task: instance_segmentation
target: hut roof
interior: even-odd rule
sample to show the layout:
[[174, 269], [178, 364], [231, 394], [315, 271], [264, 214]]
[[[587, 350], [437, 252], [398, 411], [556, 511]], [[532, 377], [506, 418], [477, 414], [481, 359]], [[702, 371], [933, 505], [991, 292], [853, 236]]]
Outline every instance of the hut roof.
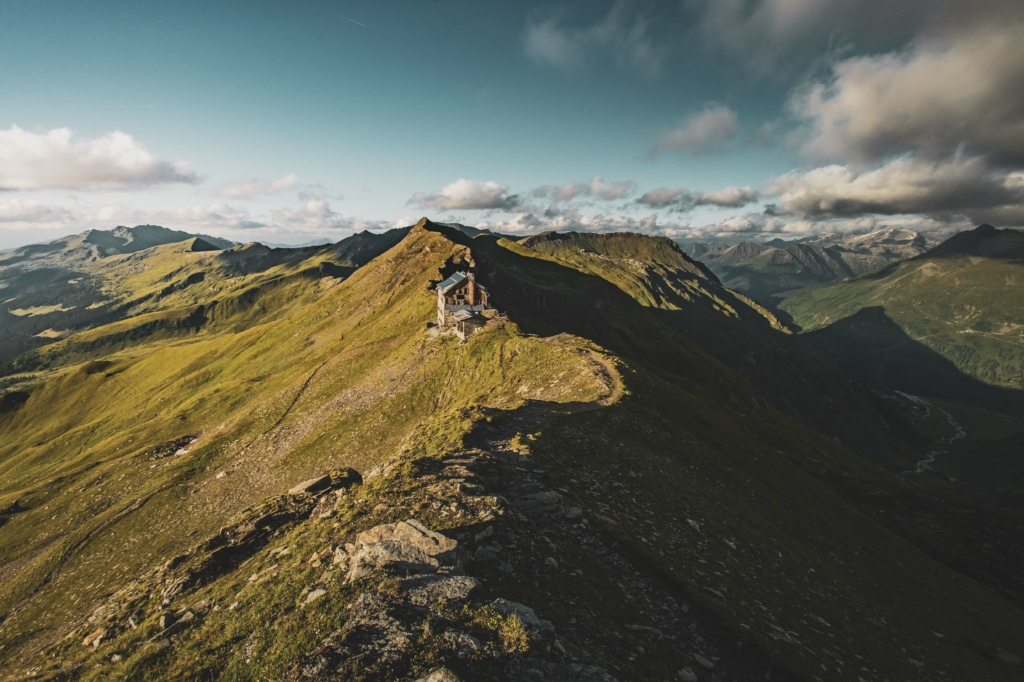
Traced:
[[457, 272], [436, 286], [441, 293], [445, 293], [449, 290], [467, 279], [467, 275], [461, 272]]

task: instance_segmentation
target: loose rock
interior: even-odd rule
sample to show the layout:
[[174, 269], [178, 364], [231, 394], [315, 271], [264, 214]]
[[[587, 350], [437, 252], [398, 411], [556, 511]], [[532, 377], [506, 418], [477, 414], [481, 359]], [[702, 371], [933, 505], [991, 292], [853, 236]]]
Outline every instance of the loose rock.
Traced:
[[304, 481], [289, 489], [288, 492], [289, 495], [299, 495], [305, 493], [314, 493], [323, 491], [331, 487], [331, 478], [328, 474]]

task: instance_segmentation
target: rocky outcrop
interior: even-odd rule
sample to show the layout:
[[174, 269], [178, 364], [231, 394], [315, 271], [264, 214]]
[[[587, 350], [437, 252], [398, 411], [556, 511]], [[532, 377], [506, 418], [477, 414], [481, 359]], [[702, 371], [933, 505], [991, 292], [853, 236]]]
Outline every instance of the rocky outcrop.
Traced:
[[[269, 669], [271, 678], [305, 682], [348, 680], [442, 681], [487, 679], [610, 682], [619, 679], [763, 680], [765, 669], [749, 671], [726, 658], [726, 646], [699, 631], [683, 606], [603, 544], [586, 517], [601, 520], [601, 514], [567, 504], [573, 494], [557, 487], [533, 460], [501, 442], [492, 450], [466, 448], [440, 456], [390, 460], [366, 476], [366, 484], [353, 488], [358, 474], [331, 472], [327, 489], [277, 497], [247, 511], [214, 536], [118, 592], [75, 629], [69, 644], [46, 656], [64, 671], [102, 658], [104, 666], [131, 666], [154, 651], [186, 668], [211, 649], [237, 666], [260, 660], [260, 651], [286, 652]], [[223, 638], [225, 624], [248, 618], [251, 629], [243, 640]], [[298, 645], [280, 639], [296, 632], [316, 634]], [[662, 678], [648, 675], [657, 660]]]
[[[415, 518], [400, 522], [378, 525], [358, 534], [347, 549], [335, 548], [333, 566], [347, 570], [345, 582], [364, 587], [352, 606], [346, 623], [295, 664], [286, 677], [291, 680], [396, 679], [426, 656], [431, 658], [476, 659], [503, 668], [515, 679], [536, 679], [530, 671], [543, 669], [546, 680], [615, 680], [600, 668], [580, 665], [568, 666], [532, 660], [524, 667], [522, 655], [534, 640], [550, 650], [553, 644], [565, 653], [567, 647], [557, 638], [553, 624], [538, 617], [532, 608], [503, 598], [472, 603], [471, 598], [481, 582], [463, 573], [457, 541], [427, 528]], [[438, 668], [420, 679], [434, 682], [460, 679], [449, 668]]]

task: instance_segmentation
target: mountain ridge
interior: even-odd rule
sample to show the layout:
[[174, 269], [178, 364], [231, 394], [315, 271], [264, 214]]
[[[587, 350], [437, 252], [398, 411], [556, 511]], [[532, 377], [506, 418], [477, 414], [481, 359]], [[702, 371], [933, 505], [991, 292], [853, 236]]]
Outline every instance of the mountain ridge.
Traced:
[[[1024, 635], [1024, 613], [994, 591], [928, 557], [905, 528], [887, 529], [827, 478], [878, 492], [868, 504], [887, 508], [889, 494], [920, 501], [947, 494], [933, 483], [896, 477], [773, 409], [736, 371], [665, 321], [654, 292], [642, 294], [622, 263], [580, 254], [577, 264], [492, 234], [475, 237], [422, 220], [400, 242], [342, 279], [328, 275], [290, 281], [302, 295], [278, 300], [278, 313], [264, 318], [233, 307], [220, 327], [169, 339], [138, 337], [129, 346], [19, 380], [28, 398], [0, 414], [0, 458], [8, 475], [0, 484], [0, 575], [4, 581], [0, 657], [13, 675], [30, 671], [44, 679], [161, 679], [194, 670], [227, 677], [314, 678], [415, 679], [443, 665], [467, 679], [534, 669], [626, 679], [666, 679], [680, 671], [745, 679], [806, 679], [826, 666], [832, 679], [931, 679], [939, 670], [954, 678], [1012, 679], [1017, 669], [1003, 661]], [[468, 553], [450, 576], [478, 581], [475, 595], [434, 611], [411, 601], [425, 574], [405, 575], [383, 564], [361, 579], [346, 579], [366, 533], [415, 518]], [[464, 344], [427, 328], [437, 311], [431, 284], [470, 267], [506, 313]], [[339, 497], [328, 490], [282, 495], [298, 483], [344, 467], [358, 468], [364, 482]], [[519, 627], [487, 608], [510, 601], [525, 606]], [[526, 651], [514, 647], [522, 625], [527, 626]], [[362, 645], [364, 665], [350, 655]]]
[[895, 228], [874, 231], [864, 234], [840, 233], [790, 242], [775, 240], [771, 242], [743, 242], [718, 248], [694, 244], [684, 247], [701, 250], [700, 256], [728, 287], [743, 292], [772, 309], [776, 309], [781, 299], [797, 290], [818, 286], [875, 270], [888, 264], [924, 253], [935, 244], [920, 232]]

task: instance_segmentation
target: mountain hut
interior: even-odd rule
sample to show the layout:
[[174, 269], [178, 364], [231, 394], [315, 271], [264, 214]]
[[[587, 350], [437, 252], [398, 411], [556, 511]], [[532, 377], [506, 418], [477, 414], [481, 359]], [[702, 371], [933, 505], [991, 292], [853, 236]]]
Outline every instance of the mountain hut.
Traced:
[[474, 272], [457, 272], [450, 277], [437, 285], [438, 303], [438, 314], [437, 325], [444, 330], [454, 330], [460, 338], [465, 339], [484, 325], [487, 320], [481, 313], [489, 309], [487, 288], [475, 281]]

